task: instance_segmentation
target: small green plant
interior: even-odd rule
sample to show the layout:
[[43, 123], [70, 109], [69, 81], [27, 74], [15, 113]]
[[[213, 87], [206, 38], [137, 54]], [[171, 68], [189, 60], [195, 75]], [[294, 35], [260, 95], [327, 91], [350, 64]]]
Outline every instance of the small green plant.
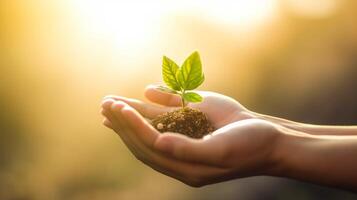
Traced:
[[181, 97], [182, 105], [183, 109], [187, 104], [187, 102], [200, 102], [204, 99], [197, 93], [190, 91], [195, 89], [202, 84], [205, 78], [202, 69], [202, 65], [199, 53], [195, 50], [185, 61], [180, 68], [174, 61], [167, 57], [163, 55], [162, 72], [163, 80], [167, 86], [157, 86], [162, 91], [178, 95]]

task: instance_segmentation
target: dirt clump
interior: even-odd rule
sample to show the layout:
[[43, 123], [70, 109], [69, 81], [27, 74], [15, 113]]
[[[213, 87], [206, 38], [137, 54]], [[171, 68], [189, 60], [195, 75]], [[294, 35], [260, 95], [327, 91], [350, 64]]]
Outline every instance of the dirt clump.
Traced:
[[171, 112], [164, 113], [158, 116], [151, 121], [151, 123], [158, 131], [162, 133], [167, 132], [173, 132], [182, 134], [188, 136], [192, 138], [201, 138], [206, 135], [214, 131], [214, 128], [208, 120], [204, 113], [196, 109], [186, 107], [184, 108], [178, 109]]

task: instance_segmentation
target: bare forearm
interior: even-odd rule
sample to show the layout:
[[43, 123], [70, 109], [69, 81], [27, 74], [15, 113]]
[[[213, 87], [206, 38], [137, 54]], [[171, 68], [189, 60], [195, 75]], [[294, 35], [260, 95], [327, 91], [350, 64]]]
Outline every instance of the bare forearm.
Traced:
[[253, 115], [257, 117], [257, 118], [266, 120], [280, 125], [290, 129], [303, 132], [314, 135], [357, 135], [357, 126], [330, 126], [318, 125], [306, 124], [292, 121], [276, 117], [260, 114], [256, 113]]
[[277, 167], [275, 172], [277, 176], [280, 176], [292, 178], [330, 186], [338, 187], [357, 191], [357, 136], [314, 136], [299, 132], [284, 129], [284, 134], [279, 140], [275, 155], [277, 163]]

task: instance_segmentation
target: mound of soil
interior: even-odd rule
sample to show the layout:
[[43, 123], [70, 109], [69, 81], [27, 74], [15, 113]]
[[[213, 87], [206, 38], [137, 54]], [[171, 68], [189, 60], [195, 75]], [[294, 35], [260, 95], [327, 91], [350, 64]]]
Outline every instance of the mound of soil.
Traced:
[[151, 121], [152, 125], [161, 133], [166, 132], [173, 132], [182, 134], [194, 138], [201, 138], [206, 135], [214, 131], [214, 128], [208, 120], [204, 113], [196, 109], [186, 107], [170, 112], [164, 113], [158, 116]]

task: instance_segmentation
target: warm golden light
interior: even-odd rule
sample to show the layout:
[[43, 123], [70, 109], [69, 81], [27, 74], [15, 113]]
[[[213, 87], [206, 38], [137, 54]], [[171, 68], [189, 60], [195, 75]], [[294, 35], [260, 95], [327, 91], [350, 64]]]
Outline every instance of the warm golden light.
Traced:
[[126, 55], [132, 51], [136, 51], [151, 42], [157, 33], [156, 33], [159, 29], [158, 25], [158, 20], [160, 16], [160, 10], [161, 8], [154, 4], [145, 3], [141, 3], [137, 1], [105, 1], [93, 0], [89, 1], [85, 0], [77, 0], [72, 2], [75, 7], [74, 12], [78, 12], [80, 26], [87, 32], [95, 37], [113, 41], [118, 49]]
[[191, 189], [180, 182], [160, 174], [136, 160], [117, 134], [102, 125], [103, 116], [99, 113], [102, 97], [111, 94], [125, 96], [146, 101], [142, 90], [149, 84], [162, 82], [162, 60], [164, 54], [181, 65], [187, 56], [195, 50], [199, 50], [205, 75], [205, 82], [198, 90], [218, 92], [236, 99], [250, 110], [307, 122], [342, 124], [355, 123], [356, 119], [357, 51], [357, 1], [353, 0], [145, 0], [0, 0], [0, 137], [0, 199], [66, 199], [70, 200], [97, 199], [114, 200], [159, 199], [218, 199], [223, 196], [227, 199], [259, 199], [263, 196], [279, 199], [291, 199], [292, 195], [308, 197], [323, 196], [327, 193], [336, 199], [357, 199], [338, 191], [316, 190], [315, 186], [264, 177], [234, 181], [198, 189]]
[[214, 22], [234, 26], [243, 26], [247, 29], [247, 26], [254, 26], [264, 21], [271, 16], [275, 8], [276, 4], [275, 0], [253, 0], [247, 1], [243, 0], [239, 0], [211, 1], [207, 1], [201, 0], [196, 2], [197, 7], [207, 18], [209, 20], [216, 21]]
[[83, 29], [96, 36], [109, 38], [113, 40], [121, 55], [129, 55], [134, 52], [143, 52], [147, 47], [152, 46], [155, 41], [159, 38], [165, 18], [183, 14], [211, 22], [232, 26], [253, 26], [265, 20], [272, 14], [275, 4], [275, 0], [268, 0], [264, 1], [256, 0], [247, 1], [239, 0], [232, 1], [228, 0], [224, 1], [206, 1], [200, 0], [192, 1], [184, 0], [179, 2], [158, 0], [149, 2], [145, 1], [124, 1], [106, 0], [102, 1], [98, 0], [76, 0], [72, 2], [74, 7], [74, 11], [79, 18], [79, 24]]
[[343, 1], [335, 0], [316, 0], [312, 1], [308, 0], [288, 0], [289, 5], [292, 11], [298, 15], [299, 15], [307, 17], [322, 18], [327, 17], [334, 13], [337, 9], [341, 3]]

